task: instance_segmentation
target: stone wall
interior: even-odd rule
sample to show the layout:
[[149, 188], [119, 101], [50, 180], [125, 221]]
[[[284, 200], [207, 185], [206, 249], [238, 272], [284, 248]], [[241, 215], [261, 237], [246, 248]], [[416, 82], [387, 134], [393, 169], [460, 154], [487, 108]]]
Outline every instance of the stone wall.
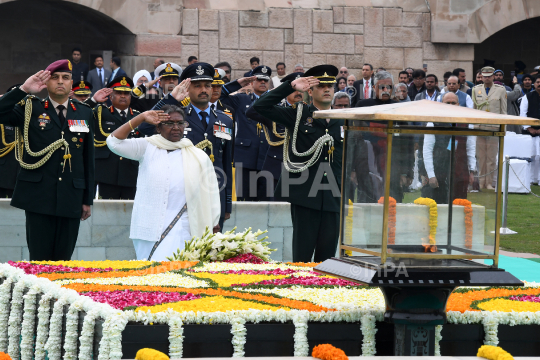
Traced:
[[[126, 260], [135, 259], [135, 253], [129, 233], [133, 201], [96, 200], [92, 209], [92, 215], [88, 220], [81, 222], [78, 241], [73, 256], [73, 260]], [[292, 225], [290, 213], [290, 205], [286, 203], [258, 203], [234, 202], [232, 211], [231, 219], [225, 222], [225, 231], [231, 230], [235, 225], [239, 231], [251, 227], [255, 230], [268, 230], [269, 241], [271, 241], [271, 248], [278, 249], [270, 256], [276, 260], [292, 261]], [[9, 205], [10, 199], [0, 199], [0, 262], [15, 261], [29, 258], [28, 248], [26, 242], [25, 219], [24, 211], [20, 210]]]
[[361, 68], [364, 63], [370, 63], [376, 67], [384, 67], [397, 78], [397, 73], [407, 67], [420, 68], [427, 62], [429, 72], [433, 72], [441, 78], [446, 71], [462, 66], [472, 75], [473, 45], [463, 44], [455, 45], [431, 43], [430, 12], [406, 11], [399, 7], [370, 7], [334, 6], [328, 9], [282, 8], [269, 8], [262, 11], [242, 10], [194, 9], [187, 8], [183, 10], [181, 36], [137, 35], [137, 57], [124, 56], [125, 67], [133, 72], [144, 67], [151, 68], [151, 63], [156, 56], [163, 56], [166, 61], [176, 62], [183, 66], [187, 65], [187, 58], [192, 55], [197, 56], [199, 60], [214, 64], [220, 61], [228, 61], [233, 67], [233, 78], [239, 78], [250, 69], [249, 59], [254, 56], [260, 57], [262, 63], [275, 70], [276, 62], [284, 61], [288, 71], [292, 71], [296, 63], [302, 63], [306, 69], [319, 64], [328, 63], [338, 67], [346, 66], [354, 76], [360, 77]]

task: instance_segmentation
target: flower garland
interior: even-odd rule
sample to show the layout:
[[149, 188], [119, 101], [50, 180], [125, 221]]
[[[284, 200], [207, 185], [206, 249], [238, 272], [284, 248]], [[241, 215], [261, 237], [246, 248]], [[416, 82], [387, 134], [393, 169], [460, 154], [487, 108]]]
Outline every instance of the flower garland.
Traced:
[[0, 352], [0, 360], [12, 360], [10, 356], [7, 354], [3, 352]]
[[247, 333], [245, 325], [245, 320], [240, 317], [233, 317], [231, 320], [231, 332], [233, 336], [232, 341], [234, 351], [233, 353], [233, 357], [244, 357], [245, 353], [244, 348], [246, 340], [246, 333]]
[[22, 325], [21, 330], [21, 335], [20, 352], [21, 360], [33, 360], [34, 350], [33, 352], [34, 331], [36, 308], [36, 302], [37, 292], [32, 289], [24, 296], [24, 309]]
[[[438, 215], [437, 203], [433, 199], [420, 197], [414, 200], [414, 204], [420, 205], [424, 205], [428, 206], [429, 210], [429, 225], [430, 229], [429, 234], [429, 244], [433, 246], [436, 244], [437, 223]], [[432, 247], [431, 249], [436, 249]]]
[[8, 324], [10, 309], [10, 304], [12, 288], [13, 280], [8, 276], [0, 286], [0, 352], [6, 352], [8, 347]]
[[300, 311], [293, 315], [292, 319], [295, 326], [294, 341], [294, 357], [303, 356], [309, 356], [309, 347], [307, 335], [309, 314], [307, 311]]
[[182, 358], [183, 354], [183, 323], [181, 317], [176, 315], [172, 315], [168, 323], [169, 327], [169, 354], [171, 358]]
[[22, 309], [23, 305], [23, 294], [26, 287], [23, 281], [18, 281], [15, 285], [12, 293], [11, 310], [9, 317], [8, 324], [8, 352], [13, 359], [18, 360], [20, 354], [20, 350], [19, 346], [21, 330], [21, 322], [23, 313]]
[[375, 356], [376, 354], [375, 339], [375, 335], [377, 331], [376, 326], [376, 316], [369, 314], [367, 314], [361, 317], [361, 331], [363, 336], [362, 351], [362, 356]]
[[159, 351], [152, 349], [148, 348], [145, 348], [138, 350], [135, 357], [135, 360], [169, 360], [169, 357], [165, 354]]
[[95, 321], [99, 314], [99, 309], [94, 309], [88, 312], [84, 318], [83, 323], [81, 334], [79, 338], [80, 345], [79, 350], [79, 360], [92, 360], [93, 356], [93, 343], [94, 337]]
[[349, 360], [344, 351], [329, 344], [321, 344], [314, 347], [312, 353], [312, 357], [317, 358], [324, 360]]
[[50, 310], [52, 298], [53, 298], [51, 294], [46, 294], [41, 297], [39, 302], [38, 313], [38, 322], [36, 338], [35, 353], [35, 360], [44, 360], [46, 356], [46, 353], [44, 348], [46, 343], [49, 331], [50, 317]]
[[[393, 197], [389, 197], [389, 204], [388, 227], [388, 244], [391, 245], [395, 244], [396, 228], [396, 223], [397, 203], [396, 201]], [[379, 204], [384, 204], [384, 197], [381, 197], [378, 201]]]
[[61, 360], [62, 321], [64, 308], [64, 305], [68, 305], [68, 301], [64, 296], [56, 301], [53, 307], [53, 311], [50, 320], [49, 336], [44, 348], [47, 352], [48, 358], [50, 360]]
[[64, 351], [65, 349], [64, 359], [71, 360], [77, 359], [77, 342], [78, 338], [77, 333], [78, 329], [79, 311], [82, 311], [80, 302], [84, 299], [80, 299], [71, 305], [66, 316], [66, 333], [64, 341]]
[[465, 235], [465, 247], [472, 250], [473, 227], [473, 223], [472, 219], [473, 215], [472, 205], [471, 201], [464, 199], [455, 199], [453, 202], [454, 205], [459, 205], [464, 207]]
[[484, 345], [479, 348], [477, 355], [478, 357], [482, 357], [486, 358], [490, 360], [514, 360], [513, 356], [499, 347], [487, 345]]
[[435, 336], [434, 351], [434, 355], [437, 356], [441, 356], [440, 349], [440, 342], [442, 339], [442, 325], [436, 325], [435, 328]]

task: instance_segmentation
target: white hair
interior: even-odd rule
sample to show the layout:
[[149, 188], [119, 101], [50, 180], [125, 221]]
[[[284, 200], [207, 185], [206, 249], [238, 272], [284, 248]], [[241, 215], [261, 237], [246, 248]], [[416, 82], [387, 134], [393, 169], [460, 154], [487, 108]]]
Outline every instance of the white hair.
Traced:
[[386, 71], [378, 71], [374, 76], [374, 82], [375, 86], [378, 82], [378, 81], [386, 79], [391, 79], [392, 83], [393, 86], [394, 84], [393, 76], [388, 72]]
[[349, 102], [349, 107], [351, 104], [351, 97], [348, 93], [340, 91], [335, 93], [332, 102], [332, 106], [335, 105], [335, 101], [338, 99], [343, 98], [347, 98]]
[[409, 88], [408, 87], [408, 85], [404, 83], [399, 83], [396, 85], [395, 86], [396, 89], [403, 87]]

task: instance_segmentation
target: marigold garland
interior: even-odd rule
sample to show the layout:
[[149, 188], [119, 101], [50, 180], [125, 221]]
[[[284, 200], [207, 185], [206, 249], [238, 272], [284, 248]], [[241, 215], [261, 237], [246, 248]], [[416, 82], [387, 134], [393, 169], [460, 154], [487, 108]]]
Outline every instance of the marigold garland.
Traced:
[[479, 357], [483, 357], [492, 360], [514, 360], [513, 356], [501, 348], [496, 346], [488, 345], [482, 345], [479, 349], [477, 355]]
[[149, 348], [144, 348], [139, 350], [138, 350], [135, 357], [135, 360], [169, 360], [169, 357], [165, 354], [159, 351]]
[[420, 197], [414, 200], [414, 204], [420, 205], [424, 205], [428, 206], [429, 210], [429, 225], [430, 229], [429, 234], [429, 245], [435, 245], [436, 243], [437, 224], [438, 214], [437, 203], [433, 199]]
[[459, 205], [464, 207], [465, 223], [465, 247], [468, 249], [472, 249], [473, 226], [472, 215], [473, 217], [472, 202], [465, 199], [455, 199], [453, 202], [454, 205]]
[[11, 357], [7, 354], [3, 352], [0, 352], [0, 360], [11, 360]]
[[344, 351], [329, 344], [322, 344], [314, 347], [312, 352], [312, 356], [324, 360], [349, 360]]
[[[389, 205], [388, 228], [388, 244], [391, 245], [395, 244], [396, 226], [396, 208], [397, 204], [396, 200], [392, 197], [389, 197]], [[384, 197], [381, 197], [378, 201], [379, 204], [384, 204]]]
[[479, 311], [479, 310], [471, 307], [472, 303], [479, 300], [500, 297], [506, 297], [514, 295], [540, 295], [540, 288], [518, 288], [514, 289], [510, 288], [489, 288], [487, 289], [481, 289], [464, 292], [458, 292], [454, 291], [450, 296], [447, 303], [447, 311], [458, 311], [462, 313], [466, 311]]

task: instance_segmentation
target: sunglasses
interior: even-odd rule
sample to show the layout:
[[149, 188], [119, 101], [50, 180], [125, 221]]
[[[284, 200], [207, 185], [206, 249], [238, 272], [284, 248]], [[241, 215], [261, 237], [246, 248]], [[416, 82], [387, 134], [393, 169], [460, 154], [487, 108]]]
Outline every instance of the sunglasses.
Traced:
[[348, 71], [340, 71], [341, 74], [348, 73]]

